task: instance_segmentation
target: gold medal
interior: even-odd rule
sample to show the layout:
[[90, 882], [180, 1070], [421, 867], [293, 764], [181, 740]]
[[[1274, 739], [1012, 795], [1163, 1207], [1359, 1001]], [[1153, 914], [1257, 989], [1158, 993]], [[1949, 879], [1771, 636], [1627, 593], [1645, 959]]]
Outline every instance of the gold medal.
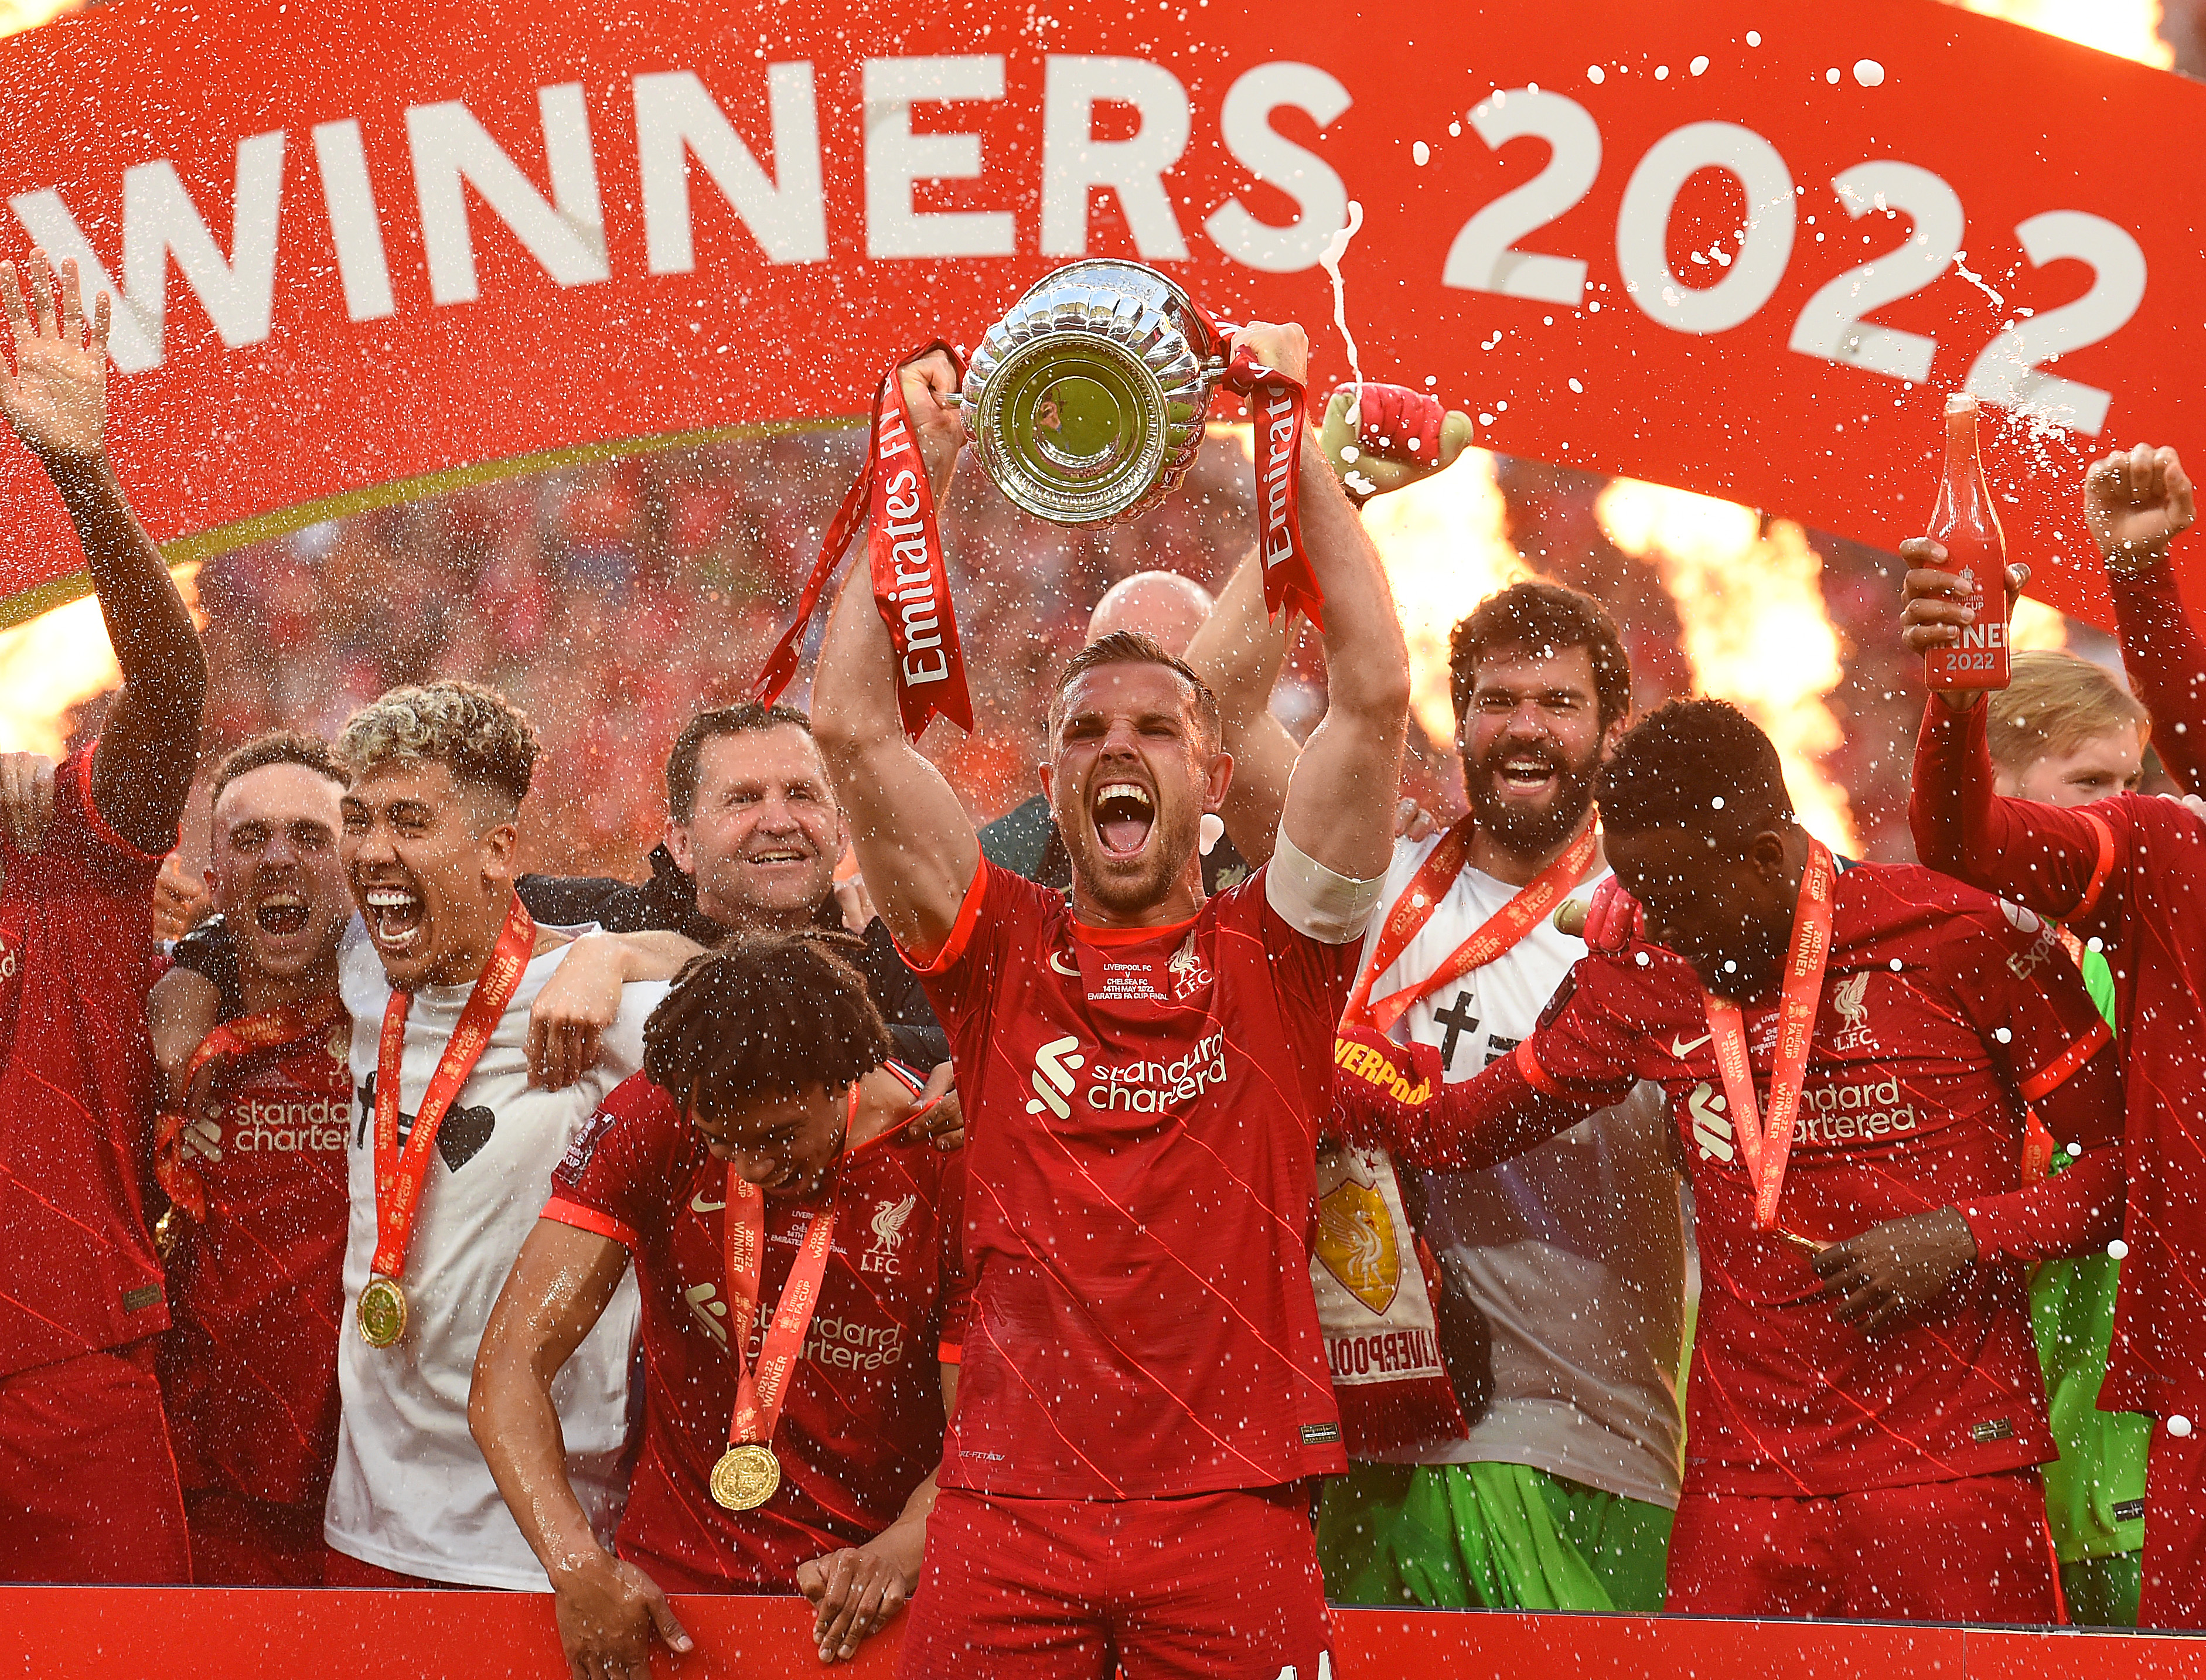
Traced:
[[398, 1282], [385, 1276], [373, 1277], [361, 1292], [357, 1303], [356, 1316], [361, 1334], [368, 1345], [379, 1349], [391, 1347], [404, 1335], [410, 1314], [406, 1296]]
[[734, 1512], [756, 1509], [772, 1498], [781, 1482], [781, 1471], [777, 1457], [766, 1445], [748, 1442], [730, 1447], [716, 1463], [710, 1477], [710, 1490], [717, 1504]]

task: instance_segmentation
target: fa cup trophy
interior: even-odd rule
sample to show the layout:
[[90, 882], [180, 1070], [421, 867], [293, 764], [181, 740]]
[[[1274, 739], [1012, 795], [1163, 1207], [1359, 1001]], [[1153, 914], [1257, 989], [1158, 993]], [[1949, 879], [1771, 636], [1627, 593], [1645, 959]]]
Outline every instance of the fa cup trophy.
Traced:
[[1225, 338], [1173, 280], [1139, 263], [1089, 259], [1058, 269], [1029, 289], [985, 336], [968, 364], [961, 396], [969, 436], [981, 467], [1008, 498], [1029, 513], [1068, 526], [1109, 523], [1135, 516], [1165, 497], [1184, 479], [1200, 444], [1208, 399], [1228, 370]]

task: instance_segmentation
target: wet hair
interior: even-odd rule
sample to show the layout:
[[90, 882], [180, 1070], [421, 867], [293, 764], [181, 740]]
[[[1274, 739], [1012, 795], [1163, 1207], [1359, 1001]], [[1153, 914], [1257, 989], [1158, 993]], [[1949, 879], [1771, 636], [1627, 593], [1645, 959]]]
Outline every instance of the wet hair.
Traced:
[[456, 780], [497, 791], [517, 808], [528, 794], [540, 748], [527, 715], [494, 688], [467, 681], [450, 679], [392, 689], [352, 715], [337, 741], [336, 751], [356, 779], [387, 765], [444, 763]]
[[746, 701], [736, 706], [703, 712], [693, 718], [677, 739], [668, 756], [665, 771], [669, 813], [675, 822], [686, 825], [692, 820], [700, 783], [701, 750], [707, 741], [730, 736], [762, 732], [784, 726], [798, 728], [808, 736], [813, 733], [810, 719], [803, 711], [786, 705]]
[[210, 805], [216, 804], [231, 783], [256, 771], [277, 765], [296, 765], [330, 779], [341, 789], [349, 786], [349, 776], [326, 741], [296, 731], [276, 730], [252, 737], [226, 754], [216, 768], [210, 784]]
[[1191, 666], [1143, 632], [1120, 629], [1092, 642], [1071, 657], [1060, 674], [1048, 711], [1048, 734], [1053, 745], [1064, 720], [1063, 700], [1067, 689], [1081, 676], [1092, 670], [1112, 664], [1149, 664], [1165, 666], [1186, 682], [1193, 691], [1198, 722], [1213, 744], [1222, 737], [1220, 714], [1216, 695]]
[[2138, 730], [2141, 743], [2149, 730], [2148, 711], [2110, 670], [2067, 651], [2031, 650], [2012, 655], [2011, 686], [1991, 694], [1987, 700], [1987, 733], [1990, 756], [2000, 767], [2018, 776], [2043, 757], [2072, 753], [2090, 741], [2127, 727]]
[[692, 1099], [717, 1115], [768, 1099], [792, 1098], [815, 1086], [838, 1091], [879, 1066], [891, 1055], [891, 1039], [861, 975], [845, 954], [862, 949], [861, 942], [840, 933], [806, 932], [738, 938], [690, 961], [645, 1024], [643, 1070], [686, 1108]]
[[1602, 825], [1610, 834], [1628, 835], [1658, 828], [1673, 828], [1741, 842], [1754, 833], [1794, 819], [1778, 751], [1766, 733], [1731, 703], [1716, 699], [1673, 700], [1648, 715], [1626, 732], [1597, 778], [1596, 795]]
[[1631, 709], [1632, 680], [1629, 658], [1614, 620], [1602, 604], [1589, 595], [1559, 584], [1524, 580], [1488, 597], [1452, 628], [1450, 640], [1451, 693], [1455, 715], [1459, 723], [1468, 711], [1479, 664], [1494, 650], [1512, 647], [1538, 651], [1584, 647], [1589, 652], [1595, 685], [1599, 728], [1604, 732]]

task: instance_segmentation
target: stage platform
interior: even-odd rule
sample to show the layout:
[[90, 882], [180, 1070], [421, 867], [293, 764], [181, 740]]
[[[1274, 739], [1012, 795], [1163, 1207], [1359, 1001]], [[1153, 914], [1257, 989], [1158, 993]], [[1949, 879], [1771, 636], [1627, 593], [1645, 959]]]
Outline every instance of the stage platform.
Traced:
[[[1393, 1677], [1492, 1677], [1496, 1680], [2206, 1680], [2206, 1638], [1889, 1624], [1743, 1622], [1619, 1616], [1337, 1610], [1339, 1680], [1393, 1680]], [[39, 1680], [561, 1680], [564, 1675], [548, 1597], [503, 1594], [151, 1588], [0, 1588], [0, 1673]], [[678, 1663], [662, 1651], [653, 1664], [655, 1680], [790, 1680], [825, 1671], [809, 1644], [810, 1610], [801, 1600], [686, 1596], [673, 1602], [701, 1648]], [[832, 1671], [859, 1680], [887, 1680], [895, 1671], [894, 1629]]]

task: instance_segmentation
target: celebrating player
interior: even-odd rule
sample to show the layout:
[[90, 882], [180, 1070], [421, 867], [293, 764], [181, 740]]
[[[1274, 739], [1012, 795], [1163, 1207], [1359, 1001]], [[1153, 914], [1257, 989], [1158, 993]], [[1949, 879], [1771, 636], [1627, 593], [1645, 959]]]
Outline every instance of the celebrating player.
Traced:
[[0, 293], [11, 332], [13, 371], [0, 360], [0, 411], [49, 474], [74, 524], [125, 682], [99, 740], [71, 754], [55, 775], [52, 814], [35, 849], [21, 831], [0, 836], [0, 1228], [7, 1231], [8, 1281], [0, 1302], [0, 1579], [63, 1582], [185, 1582], [190, 1576], [185, 1512], [156, 1378], [156, 1339], [170, 1319], [141, 1188], [157, 1075], [145, 1022], [152, 883], [176, 832], [196, 759], [207, 670], [193, 623], [159, 554], [131, 512], [106, 453], [106, 343], [111, 305], [100, 295], [87, 322], [73, 261], [54, 279], [43, 253], [32, 253], [27, 307], [14, 264], [0, 264]]
[[[1649, 1083], [1566, 1135], [1490, 1172], [1414, 1176], [1404, 1188], [1441, 1265], [1438, 1340], [1471, 1427], [1468, 1438], [1389, 1452], [1395, 1463], [1359, 1463], [1326, 1487], [1318, 1539], [1329, 1594], [1337, 1603], [1654, 1611], [1660, 1607], [1668, 1529], [1678, 1498], [1684, 1237], [1660, 1089]], [[1564, 895], [1607, 873], [1591, 813], [1593, 780], [1631, 706], [1629, 658], [1607, 612], [1589, 597], [1550, 583], [1520, 583], [1489, 599], [1453, 629], [1452, 686], [1470, 814], [1452, 833], [1398, 843], [1384, 902], [1392, 907], [1367, 945], [1364, 1017], [1438, 1049], [1443, 1078], [1465, 1081], [1520, 1042], [1585, 946], [1548, 920]], [[1226, 812], [1247, 852], [1262, 857], [1295, 747], [1265, 709], [1284, 643], [1261, 619], [1252, 569], [1243, 568], [1189, 657], [1217, 690], [1237, 773]], [[1403, 432], [1393, 414], [1431, 401], [1395, 387], [1365, 387], [1365, 405]]]
[[[561, 1637], [575, 1672], [643, 1678], [653, 1634], [689, 1649], [665, 1592], [806, 1590], [820, 1603], [816, 1633], [824, 1662], [852, 1656], [864, 1636], [894, 1616], [915, 1583], [946, 1406], [955, 1396], [956, 1356], [959, 1161], [887, 1139], [906, 1109], [866, 1095], [888, 1040], [859, 975], [818, 936], [781, 935], [743, 943], [691, 964], [647, 1025], [644, 1071], [615, 1090], [560, 1163], [552, 1199], [524, 1246], [485, 1335], [473, 1396], [474, 1432], [509, 1504], [558, 1593]], [[552, 1384], [605, 1310], [633, 1254], [643, 1300], [644, 1443], [618, 1532], [617, 1558], [599, 1542], [568, 1480]]]
[[[790, 706], [746, 704], [701, 712], [687, 725], [670, 752], [665, 770], [669, 813], [665, 841], [651, 852], [647, 882], [524, 873], [514, 885], [533, 917], [556, 926], [593, 923], [614, 934], [671, 931], [706, 946], [730, 934], [841, 926], [834, 873], [844, 843], [840, 812], [804, 712]], [[855, 958], [906, 1065], [938, 1070], [926, 1093], [928, 1112], [916, 1125], [943, 1141], [956, 1135], [957, 1099], [933, 1100], [949, 1085], [948, 1045], [916, 980], [897, 957], [885, 926], [874, 917], [862, 926], [863, 949]], [[217, 920], [185, 938], [177, 950], [178, 964], [212, 982], [202, 991], [189, 979], [178, 983], [176, 1007], [212, 1022], [218, 1005], [235, 1010], [236, 956], [224, 923]], [[874, 1088], [885, 1099], [893, 1095], [896, 1083], [884, 1075]]]
[[178, 1023], [166, 1004], [182, 975], [164, 976], [149, 998], [157, 1046], [175, 1099], [157, 1132], [157, 1171], [172, 1203], [168, 1273], [173, 1323], [162, 1350], [161, 1375], [191, 1528], [194, 1580], [204, 1585], [321, 1585], [324, 1510], [337, 1432], [337, 1367], [348, 1200], [344, 1156], [352, 1094], [343, 1056], [350, 1029], [337, 990], [337, 943], [353, 909], [337, 855], [344, 774], [322, 741], [278, 733], [248, 742], [224, 759], [212, 779], [211, 898], [236, 934], [241, 993], [236, 1015], [211, 1033]]
[[2021, 1263], [2103, 1243], [2115, 1231], [2120, 1153], [2096, 1147], [2050, 1183], [2018, 1189], [2026, 1103], [2067, 1146], [2111, 1143], [2119, 1135], [2119, 1081], [2108, 1032], [2048, 923], [1914, 867], [1837, 864], [1795, 821], [1774, 747], [1728, 704], [1705, 700], [1666, 705], [1625, 735], [1596, 786], [1615, 880], [1596, 894], [1589, 955], [1523, 1045], [1470, 1083], [1424, 1087], [1396, 1064], [1437, 1074], [1437, 1052], [1347, 1033], [1340, 1051], [1348, 1117], [1388, 1112], [1377, 1133], [1434, 1165], [1482, 1166], [1550, 1138], [1644, 1076], [1663, 1084], [1695, 1191], [1702, 1276], [1684, 1490], [1671, 1544], [1666, 1608], [1702, 1613], [2045, 1623], [2058, 1606], [2036, 1466], [2053, 1457]]
[[[2101, 1407], [2157, 1418], [2149, 1450], [2138, 1624], [2150, 1628], [2206, 1628], [2206, 1454], [2194, 1425], [2206, 1412], [2206, 1346], [2196, 1281], [2206, 1266], [2206, 1171], [2197, 1092], [2206, 1088], [2206, 1007], [2202, 1007], [2201, 952], [2206, 952], [2206, 827], [2179, 802], [2124, 793], [2070, 810], [1999, 795], [1987, 744], [1987, 709], [1967, 694], [1928, 700], [1916, 761], [1911, 822], [1923, 861], [2060, 920], [2066, 933], [2108, 961], [2126, 1050], [2130, 1160], [2122, 1267]], [[2085, 477], [2085, 514], [2115, 593], [2125, 658], [2155, 723], [2154, 739], [2169, 766], [2197, 790], [2206, 714], [2198, 684], [2206, 651], [2176, 596], [2167, 554], [2194, 515], [2192, 486], [2173, 450], [2142, 446], [2096, 462]], [[1972, 616], [1956, 600], [1936, 543], [1909, 542], [1905, 640], [1918, 652], [1953, 640]]]
[[[1106, 591], [1091, 612], [1085, 641], [1088, 646], [1123, 629], [1142, 633], [1173, 655], [1182, 655], [1215, 605], [1207, 591], [1190, 579], [1173, 572], [1149, 570], [1127, 576]], [[991, 861], [1035, 882], [1060, 891], [1071, 885], [1070, 864], [1046, 795], [1039, 794], [979, 830], [979, 845]], [[1246, 878], [1249, 867], [1228, 837], [1219, 837], [1201, 849], [1205, 892], [1213, 895]]]
[[[1207, 901], [1201, 890], [1197, 831], [1231, 782], [1212, 697], [1183, 663], [1139, 635], [1106, 637], [1072, 658], [1052, 704], [1044, 781], [1073, 870], [1070, 902], [986, 861], [955, 793], [903, 734], [891, 683], [891, 645], [862, 571], [838, 604], [820, 661], [815, 718], [873, 896], [951, 1031], [969, 1134], [966, 1252], [975, 1294], [921, 1589], [904, 1635], [904, 1672], [923, 1675], [1135, 1672], [1260, 1676], [1321, 1674], [1328, 1641], [1304, 1482], [1344, 1466], [1309, 1284], [1317, 1123], [1327, 1101], [1329, 1042], [1388, 855], [1409, 691], [1404, 642], [1382, 573], [1356, 519], [1305, 434], [1299, 524], [1321, 590], [1332, 705], [1295, 769], [1273, 862], [1243, 885]], [[939, 499], [962, 438], [951, 360], [937, 352], [901, 369], [902, 393]], [[1252, 327], [1237, 343], [1296, 378], [1307, 353], [1298, 328]]]
[[[495, 1296], [540, 1206], [544, 1164], [557, 1160], [607, 1093], [641, 1065], [643, 1022], [665, 987], [618, 983], [670, 973], [695, 946], [669, 935], [588, 936], [534, 923], [512, 889], [518, 810], [529, 786], [538, 747], [525, 718], [495, 692], [465, 682], [396, 688], [352, 717], [337, 748], [353, 780], [343, 798], [340, 856], [365, 928], [340, 954], [340, 987], [353, 1022], [349, 1061], [360, 1098], [349, 1154], [351, 1217], [343, 1276], [348, 1330], [340, 1338], [341, 1427], [326, 1512], [331, 1585], [462, 1584], [543, 1590], [547, 1584], [468, 1432], [467, 1400], [478, 1343]], [[558, 1397], [569, 1476], [594, 1526], [609, 1533], [620, 1494], [636, 1295], [626, 1285], [569, 1363]], [[554, 985], [606, 1001], [532, 1030], [531, 1004]]]
[[[2113, 1254], [2098, 1254], [2045, 1262], [2032, 1278], [2032, 1312], [2060, 1458], [2045, 1468], [2048, 1513], [2070, 1620], [2083, 1625], [2136, 1625], [2150, 1419], [2097, 1410], [2096, 1399], [2106, 1373], [2120, 1263]], [[1988, 694], [1987, 732], [1998, 794], [2069, 808], [2136, 789], [2149, 725], [2145, 710], [2111, 672], [2069, 652], [2042, 650], [2015, 653], [2010, 688]], [[2063, 949], [2077, 963], [2102, 1016], [2114, 1022], [2114, 979], [2104, 955], [2064, 932]], [[2065, 1151], [2042, 1146], [2030, 1154], [2033, 1170], [2064, 1168], [2072, 1159]]]

